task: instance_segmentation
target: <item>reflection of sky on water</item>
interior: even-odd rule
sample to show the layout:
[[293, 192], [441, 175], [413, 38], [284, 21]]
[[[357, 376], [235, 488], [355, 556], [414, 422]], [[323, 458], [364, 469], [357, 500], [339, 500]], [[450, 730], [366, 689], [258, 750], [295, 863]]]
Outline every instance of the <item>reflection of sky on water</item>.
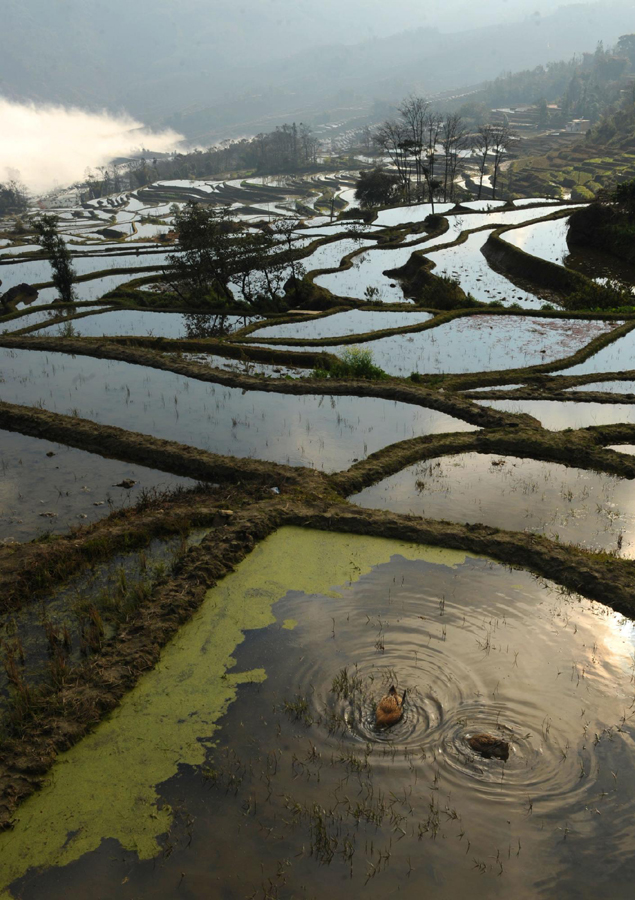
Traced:
[[[548, 362], [570, 354], [613, 325], [605, 323], [592, 323], [575, 320], [549, 320], [543, 318], [477, 315], [465, 317], [425, 331], [383, 338], [362, 345], [372, 352], [374, 363], [392, 375], [409, 376], [412, 372], [429, 373], [453, 373], [487, 371], [529, 366]], [[329, 352], [338, 352], [338, 347], [330, 347]], [[317, 345], [306, 349], [319, 350]]]
[[502, 239], [529, 254], [554, 263], [562, 265], [565, 258], [570, 252], [566, 239], [568, 231], [569, 218], [563, 218], [527, 226], [502, 233]]
[[497, 409], [515, 413], [526, 413], [538, 419], [546, 429], [557, 431], [567, 428], [582, 428], [597, 425], [624, 423], [635, 423], [635, 405], [564, 401], [545, 401], [483, 400], [478, 403]]
[[423, 434], [475, 430], [474, 426], [436, 411], [375, 398], [339, 397], [277, 394], [229, 388], [146, 367], [105, 360], [34, 351], [3, 351], [0, 355], [4, 381], [0, 383], [0, 399], [24, 405], [40, 405], [49, 410], [81, 416], [98, 422], [134, 430], [219, 453], [334, 470], [341, 469], [393, 442]]
[[569, 376], [583, 375], [616, 371], [616, 372], [629, 370], [635, 368], [635, 330], [632, 330], [625, 335], [603, 348], [583, 362], [573, 367], [568, 368], [554, 374], [563, 374]]
[[252, 333], [250, 337], [265, 338], [284, 338], [317, 339], [369, 332], [420, 324], [433, 318], [432, 314], [423, 312], [366, 311], [355, 309], [315, 320], [267, 326]]
[[403, 470], [349, 498], [350, 502], [369, 508], [387, 509], [393, 512], [462, 523], [479, 523], [503, 529], [541, 533], [565, 543], [574, 543], [591, 550], [616, 551], [621, 534], [620, 555], [635, 558], [635, 483], [618, 477], [536, 460], [483, 454], [461, 454], [456, 456], [427, 460]]
[[[136, 504], [142, 490], [164, 490], [178, 486], [195, 487], [195, 481], [138, 465], [105, 458], [84, 451], [12, 432], [0, 432], [0, 542], [9, 538], [19, 541], [27, 541], [48, 530], [57, 534], [68, 532], [69, 528], [91, 523], [108, 515], [112, 510]], [[130, 479], [136, 483], [129, 489], [117, 487], [125, 479]]]

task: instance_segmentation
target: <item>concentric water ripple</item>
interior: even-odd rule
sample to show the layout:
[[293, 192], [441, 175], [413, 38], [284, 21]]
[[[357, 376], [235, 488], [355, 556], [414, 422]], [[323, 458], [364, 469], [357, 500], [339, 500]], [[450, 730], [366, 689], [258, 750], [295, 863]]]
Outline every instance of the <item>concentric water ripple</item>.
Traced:
[[[512, 582], [524, 579], [523, 589], [531, 585], [530, 577], [478, 565], [460, 585], [459, 595], [451, 602], [435, 592], [428, 578], [417, 585], [411, 563], [404, 563], [403, 588], [395, 593], [394, 578], [383, 585], [381, 566], [339, 598], [328, 598], [331, 635], [311, 634], [292, 676], [299, 694], [306, 695], [318, 732], [311, 737], [323, 753], [346, 744], [354, 752], [377, 752], [376, 765], [384, 759], [395, 776], [405, 775], [414, 757], [431, 765], [445, 791], [527, 808], [566, 815], [592, 801], [599, 789], [598, 778], [611, 772], [598, 759], [595, 736], [618, 720], [618, 706], [610, 713], [605, 702], [611, 684], [625, 675], [624, 663], [596, 644], [600, 624], [593, 605], [548, 593], [548, 602], [537, 607], [535, 599]], [[408, 692], [402, 719], [389, 729], [375, 727], [375, 705], [392, 685]], [[509, 742], [509, 760], [485, 759], [468, 745], [469, 737], [484, 732]], [[341, 673], [347, 676], [346, 690], [337, 690]], [[472, 603], [472, 597], [487, 595], [488, 603]], [[301, 618], [301, 604], [293, 613]]]
[[[591, 755], [586, 749], [560, 744], [548, 725], [539, 722], [540, 708], [532, 704], [525, 705], [523, 720], [519, 716], [520, 710], [512, 710], [506, 703], [488, 704], [476, 701], [464, 701], [449, 713], [441, 729], [441, 737], [438, 754], [444, 764], [443, 772], [453, 789], [464, 788], [468, 782], [475, 787], [481, 795], [506, 801], [540, 802], [542, 810], [556, 807], [564, 802], [571, 803], [593, 790], [598, 768], [593, 763]], [[509, 743], [509, 757], [507, 761], [484, 758], [470, 747], [468, 738], [484, 732]]]

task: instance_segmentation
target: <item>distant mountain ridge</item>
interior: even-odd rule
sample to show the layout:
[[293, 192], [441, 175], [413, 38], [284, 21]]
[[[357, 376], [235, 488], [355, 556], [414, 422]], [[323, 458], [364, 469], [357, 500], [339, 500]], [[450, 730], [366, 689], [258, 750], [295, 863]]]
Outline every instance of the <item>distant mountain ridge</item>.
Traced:
[[[411, 90], [433, 92], [485, 81], [507, 70], [518, 70], [594, 48], [598, 39], [610, 43], [633, 26], [632, 2], [567, 6], [550, 15], [463, 32], [442, 33], [425, 27], [349, 45], [325, 39], [321, 45], [290, 52], [310, 35], [314, 42], [328, 35], [318, 21], [326, 6], [298, 2], [295, 17], [276, 20], [272, 4], [252, 4], [247, 20], [245, 5], [227, 0], [152, 0], [3, 0], [0, 40], [0, 95], [13, 99], [72, 104], [93, 108], [125, 109], [152, 125], [170, 124], [203, 142], [225, 136], [226, 128], [235, 133], [289, 118], [302, 118], [337, 107], [363, 105], [376, 100], [394, 100]], [[338, 8], [334, 0], [327, 0], [329, 10]]]

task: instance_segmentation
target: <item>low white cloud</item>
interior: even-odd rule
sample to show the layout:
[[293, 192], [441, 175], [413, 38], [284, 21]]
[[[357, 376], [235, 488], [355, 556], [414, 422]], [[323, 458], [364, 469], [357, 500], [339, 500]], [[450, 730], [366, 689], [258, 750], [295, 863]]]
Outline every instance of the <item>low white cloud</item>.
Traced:
[[172, 130], [153, 132], [128, 115], [88, 112], [78, 108], [46, 105], [16, 103], [0, 98], [0, 182], [10, 179], [19, 173], [19, 177], [31, 191], [39, 193], [82, 180], [86, 169], [106, 165], [112, 158], [129, 156], [143, 148], [156, 152], [170, 151], [184, 138]]

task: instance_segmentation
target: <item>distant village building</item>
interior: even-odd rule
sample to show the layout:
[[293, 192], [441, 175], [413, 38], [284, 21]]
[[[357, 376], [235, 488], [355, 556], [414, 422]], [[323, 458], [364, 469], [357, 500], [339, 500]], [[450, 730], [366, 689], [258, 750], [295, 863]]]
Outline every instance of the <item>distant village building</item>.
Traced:
[[586, 134], [590, 130], [591, 124], [589, 119], [574, 119], [566, 124], [565, 129], [566, 132], [576, 134]]

